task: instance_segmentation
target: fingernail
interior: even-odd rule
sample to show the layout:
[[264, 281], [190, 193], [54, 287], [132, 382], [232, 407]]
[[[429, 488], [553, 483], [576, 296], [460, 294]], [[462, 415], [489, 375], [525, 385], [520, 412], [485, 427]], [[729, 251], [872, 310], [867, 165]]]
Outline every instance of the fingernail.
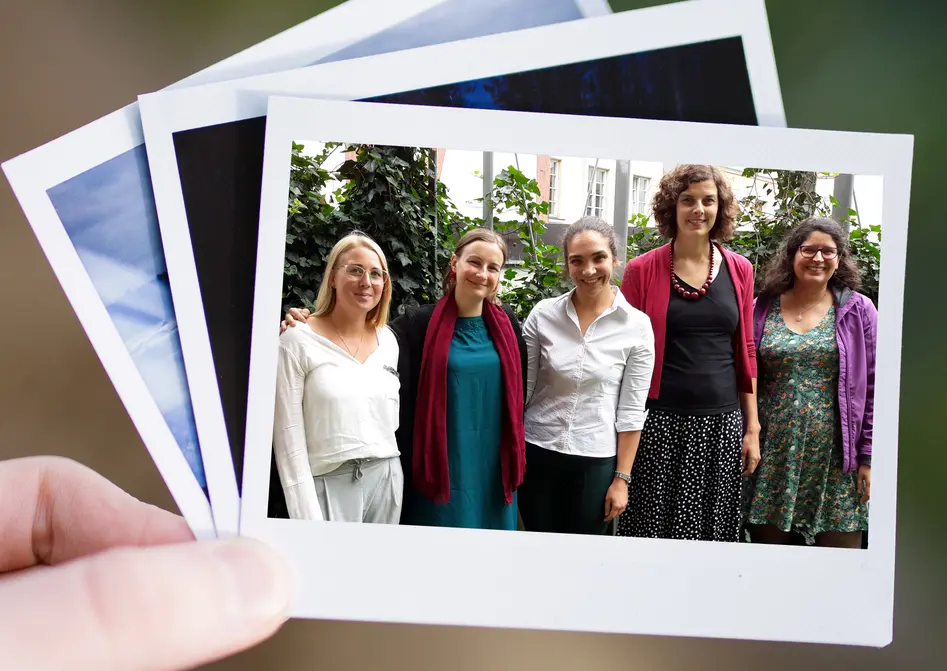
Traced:
[[292, 590], [291, 570], [287, 561], [274, 549], [258, 541], [242, 538], [220, 542], [215, 549], [216, 556], [221, 559], [233, 582], [236, 607], [243, 617], [256, 620], [265, 620], [288, 616]]

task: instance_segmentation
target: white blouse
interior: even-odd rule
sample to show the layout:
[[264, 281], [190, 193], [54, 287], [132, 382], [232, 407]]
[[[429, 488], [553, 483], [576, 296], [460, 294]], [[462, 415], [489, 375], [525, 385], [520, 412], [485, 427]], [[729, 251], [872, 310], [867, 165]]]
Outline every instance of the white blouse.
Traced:
[[527, 441], [543, 448], [563, 453], [595, 457], [611, 457], [617, 455], [617, 433], [642, 430], [646, 416], [646, 405], [654, 363], [654, 338], [650, 319], [642, 312], [632, 307], [619, 291], [615, 289], [614, 303], [592, 322], [583, 337], [572, 297], [574, 291], [561, 296], [540, 301], [526, 319], [523, 328], [528, 354], [525, 432]]
[[290, 518], [324, 520], [316, 495], [313, 477], [332, 472], [347, 460], [394, 457], [400, 455], [395, 438], [395, 432], [399, 424], [400, 383], [397, 374], [399, 347], [393, 332], [387, 327], [377, 330], [379, 346], [363, 364], [333, 342], [314, 332], [305, 322], [285, 331], [280, 337], [277, 372], [274, 432], [274, 450]]

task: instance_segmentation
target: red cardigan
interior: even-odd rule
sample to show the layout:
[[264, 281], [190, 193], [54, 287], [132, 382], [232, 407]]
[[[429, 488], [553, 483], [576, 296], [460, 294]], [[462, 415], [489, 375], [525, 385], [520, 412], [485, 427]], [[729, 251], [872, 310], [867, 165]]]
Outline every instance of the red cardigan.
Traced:
[[[669, 243], [633, 259], [626, 266], [620, 288], [627, 301], [634, 307], [646, 313], [651, 320], [655, 341], [655, 361], [649, 398], [657, 399], [660, 391], [665, 343], [667, 313], [670, 296], [670, 260]], [[740, 323], [734, 338], [734, 348], [739, 391], [752, 394], [753, 388], [753, 379], [757, 377], [757, 369], [755, 343], [753, 332], [753, 295], [754, 281], [752, 264], [744, 257], [716, 245], [721, 252], [731, 274], [740, 311]]]

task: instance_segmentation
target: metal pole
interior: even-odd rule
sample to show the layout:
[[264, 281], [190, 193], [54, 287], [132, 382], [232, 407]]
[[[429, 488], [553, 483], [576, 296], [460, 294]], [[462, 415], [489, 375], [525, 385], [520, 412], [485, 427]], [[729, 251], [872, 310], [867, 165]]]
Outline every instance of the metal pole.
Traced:
[[437, 148], [430, 148], [428, 152], [427, 158], [432, 169], [433, 211], [433, 217], [434, 219], [432, 228], [433, 248], [433, 256], [432, 260], [433, 270], [433, 275], [436, 279], [439, 270], [438, 265], [438, 253], [439, 231], [437, 191], [438, 191], [437, 162]]
[[852, 206], [852, 202], [854, 183], [854, 176], [850, 174], [840, 174], [835, 177], [834, 184], [834, 196], [838, 204], [832, 211], [832, 218], [841, 223], [847, 234], [849, 229], [848, 216], [848, 212]]
[[[524, 214], [526, 218], [526, 224], [528, 228], [534, 261], [538, 261], [538, 255], [536, 247], [536, 241], [533, 228], [533, 221], [528, 208], [528, 200], [525, 192], [520, 188], [520, 193], [524, 207]], [[516, 169], [520, 170], [518, 158], [518, 153], [514, 153]]]
[[597, 171], [599, 160], [600, 159], [596, 158], [593, 169], [592, 177], [589, 181], [587, 192], [587, 196], [585, 206], [582, 212], [583, 217], [584, 216], [589, 207], [591, 200], [592, 193], [594, 185], [594, 179], [597, 174]]
[[494, 174], [494, 159], [493, 152], [482, 152], [483, 195], [483, 202], [482, 217], [485, 227], [491, 230], [493, 229], [493, 209], [491, 197], [493, 188]]
[[856, 223], [859, 227], [861, 224], [860, 219], [859, 208], [857, 202], [857, 196], [853, 188], [852, 192], [853, 208], [856, 211], [855, 218]]
[[613, 225], [617, 239], [618, 255], [618, 261], [623, 266], [626, 260], [627, 252], [628, 225], [629, 215], [629, 204], [631, 193], [631, 183], [630, 160], [617, 160], [616, 165], [615, 198], [613, 220]]

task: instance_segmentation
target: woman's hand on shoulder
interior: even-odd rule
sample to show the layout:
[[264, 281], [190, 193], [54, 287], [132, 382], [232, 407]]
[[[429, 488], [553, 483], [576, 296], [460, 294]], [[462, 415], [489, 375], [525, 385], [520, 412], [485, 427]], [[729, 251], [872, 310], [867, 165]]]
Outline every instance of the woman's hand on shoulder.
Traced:
[[296, 326], [297, 322], [306, 322], [311, 314], [309, 310], [305, 308], [291, 308], [280, 325], [280, 335], [288, 328]]

